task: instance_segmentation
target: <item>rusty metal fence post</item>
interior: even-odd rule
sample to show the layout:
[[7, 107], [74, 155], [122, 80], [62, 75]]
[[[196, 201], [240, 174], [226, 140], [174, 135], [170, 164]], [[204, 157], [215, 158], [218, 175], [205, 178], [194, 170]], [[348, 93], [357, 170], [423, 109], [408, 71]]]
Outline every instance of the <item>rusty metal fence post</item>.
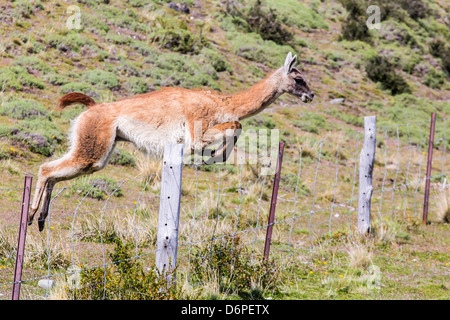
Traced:
[[277, 163], [276, 171], [275, 175], [274, 180], [272, 195], [268, 220], [268, 225], [266, 235], [264, 251], [264, 261], [268, 261], [271, 242], [272, 233], [274, 221], [277, 198], [279, 186], [281, 171], [284, 148], [285, 145], [284, 142], [279, 142], [279, 149]]
[[436, 116], [436, 113], [433, 112], [431, 115], [430, 134], [429, 138], [428, 151], [427, 168], [425, 186], [424, 204], [423, 211], [423, 224], [426, 224], [428, 220], [429, 192], [430, 192], [430, 181], [432, 165], [432, 156], [434, 144], [434, 136]]
[[30, 198], [32, 182], [32, 176], [25, 176], [23, 194], [23, 198], [21, 208], [21, 213], [19, 230], [17, 252], [16, 257], [14, 277], [14, 281], [12, 293], [12, 300], [19, 300], [21, 282], [23, 261], [24, 257], [25, 246], [25, 242], [27, 229], [27, 224], [29, 208]]

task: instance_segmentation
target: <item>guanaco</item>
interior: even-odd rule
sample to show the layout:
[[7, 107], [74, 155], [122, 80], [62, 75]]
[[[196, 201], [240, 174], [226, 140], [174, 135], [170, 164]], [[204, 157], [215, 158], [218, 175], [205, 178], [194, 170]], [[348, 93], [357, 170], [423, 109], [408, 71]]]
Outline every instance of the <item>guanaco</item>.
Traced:
[[[313, 100], [314, 94], [301, 72], [294, 67], [297, 57], [288, 52], [284, 65], [247, 90], [232, 94], [224, 94], [216, 91], [204, 89], [165, 88], [153, 92], [139, 95], [108, 103], [98, 103], [85, 94], [75, 92], [64, 95], [59, 101], [59, 109], [63, 109], [71, 104], [82, 103], [88, 108], [73, 121], [69, 135], [70, 147], [67, 153], [59, 159], [53, 160], [42, 164], [39, 169], [37, 184], [27, 224], [31, 224], [43, 198], [42, 207], [38, 223], [40, 232], [43, 230], [48, 213], [52, 190], [57, 182], [71, 179], [98, 171], [106, 166], [118, 141], [125, 141], [133, 143], [140, 150], [150, 155], [161, 156], [165, 144], [185, 143], [185, 150], [203, 151], [218, 136], [207, 132], [222, 133], [227, 137], [231, 136], [225, 132], [231, 132], [235, 139], [225, 139], [221, 149], [212, 153], [213, 158], [223, 161], [229, 156], [226, 152], [229, 143], [235, 143], [242, 127], [239, 121], [257, 114], [268, 106], [284, 93], [288, 93], [300, 98], [305, 103]], [[201, 122], [201, 135], [194, 134], [194, 124]]]

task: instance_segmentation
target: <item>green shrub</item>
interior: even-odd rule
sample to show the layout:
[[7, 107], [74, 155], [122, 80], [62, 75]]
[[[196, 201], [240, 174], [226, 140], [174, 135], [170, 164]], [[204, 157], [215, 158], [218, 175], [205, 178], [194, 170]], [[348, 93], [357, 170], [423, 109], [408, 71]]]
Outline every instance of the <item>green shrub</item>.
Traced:
[[232, 72], [232, 68], [231, 66], [221, 54], [212, 49], [208, 48], [203, 48], [201, 52], [201, 54], [205, 57], [206, 63], [210, 64], [214, 69], [214, 70], [218, 72], [222, 72], [227, 71]]
[[104, 89], [115, 90], [119, 88], [119, 82], [115, 75], [112, 73], [98, 69], [94, 69], [86, 72], [84, 75], [85, 80], [89, 83], [101, 89]]
[[328, 31], [329, 27], [320, 14], [308, 7], [303, 3], [296, 0], [285, 0], [281, 1], [277, 0], [264, 0], [267, 6], [274, 9], [280, 14], [281, 18], [287, 25], [297, 27], [305, 31], [308, 31], [312, 29], [324, 29]]
[[117, 45], [129, 45], [132, 43], [133, 39], [127, 35], [109, 34], [105, 37], [107, 41]]
[[379, 33], [380, 39], [387, 43], [394, 43], [403, 47], [409, 47], [415, 49], [423, 49], [419, 43], [417, 35], [415, 30], [411, 29], [406, 23], [399, 21], [395, 21], [391, 19], [390, 20], [383, 22], [383, 27]]
[[23, 87], [43, 89], [45, 88], [44, 84], [40, 80], [34, 76], [28, 73], [26, 69], [22, 67], [18, 66], [0, 67], [0, 88], [3, 88], [3, 90], [12, 89], [18, 91], [22, 91]]
[[20, 56], [13, 62], [13, 66], [14, 65], [20, 66], [24, 68], [30, 68], [41, 71], [44, 75], [48, 73], [52, 70], [50, 66], [48, 66], [45, 62], [38, 58], [33, 56]]
[[112, 262], [112, 267], [104, 268], [99, 268], [83, 269], [80, 274], [80, 284], [81, 288], [77, 289], [66, 287], [66, 293], [78, 300], [97, 300], [101, 299], [114, 300], [170, 300], [182, 298], [182, 292], [180, 286], [176, 286], [167, 280], [166, 276], [175, 277], [175, 270], [162, 274], [153, 266], [144, 271], [144, 267], [140, 261], [134, 257], [133, 245], [129, 244], [123, 244], [119, 239], [115, 239], [114, 252], [107, 252]]
[[128, 166], [135, 167], [136, 165], [135, 159], [133, 157], [130, 153], [122, 149], [118, 148], [116, 148], [113, 152], [113, 153], [109, 162], [110, 164], [117, 165]]
[[255, 128], [255, 129], [259, 128], [266, 129], [273, 129], [277, 126], [271, 115], [263, 114], [262, 115], [248, 119], [244, 120], [245, 127], [246, 126], [247, 126]]
[[289, 175], [282, 177], [280, 180], [280, 187], [284, 190], [288, 192], [295, 192], [297, 189], [297, 195], [299, 196], [310, 195], [311, 193], [310, 189], [307, 187], [301, 179], [299, 181], [297, 175]]
[[187, 23], [182, 19], [175, 19], [168, 16], [159, 16], [156, 20], [153, 30], [149, 36], [152, 42], [158, 43], [161, 48], [167, 49], [175, 52], [186, 53], [198, 53], [203, 47], [208, 45], [208, 42], [205, 37], [201, 34], [192, 33], [189, 29]]
[[127, 81], [125, 85], [128, 91], [134, 94], [140, 94], [148, 92], [148, 86], [147, 82], [143, 79], [138, 77], [130, 77]]
[[147, 0], [127, 0], [130, 5], [134, 7], [141, 7], [149, 3], [151, 1]]
[[51, 156], [59, 143], [63, 142], [64, 136], [60, 129], [49, 119], [36, 118], [29, 120], [24, 120], [13, 126], [12, 133], [10, 139], [19, 143], [23, 143], [30, 151], [47, 156]]
[[12, 130], [11, 126], [10, 126], [6, 124], [0, 123], [0, 138], [2, 137], [6, 137], [10, 136]]
[[47, 118], [48, 120], [52, 120], [48, 111], [44, 106], [37, 102], [33, 100], [29, 99], [13, 99], [3, 103], [0, 107], [0, 115], [7, 116], [11, 118], [23, 120], [24, 119], [33, 119], [41, 117]]
[[57, 73], [52, 73], [45, 75], [43, 78], [45, 81], [53, 85], [60, 86], [67, 84], [69, 81], [66, 77], [61, 75]]
[[370, 43], [372, 41], [372, 37], [366, 25], [366, 15], [365, 8], [367, 8], [362, 1], [354, 0], [341, 0], [341, 2], [348, 13], [346, 20], [343, 22], [341, 31], [343, 39], [347, 40], [352, 41], [358, 40]]
[[0, 109], [0, 114], [20, 121], [12, 125], [1, 125], [0, 135], [10, 140], [23, 145], [32, 152], [48, 156], [52, 155], [58, 144], [64, 140], [64, 136], [60, 129], [55, 124], [46, 108], [34, 100], [26, 99], [13, 99], [3, 103]]
[[425, 18], [432, 13], [428, 5], [425, 1], [421, 0], [399, 0], [401, 1], [396, 1], [409, 15], [412, 19], [416, 20]]
[[75, 83], [68, 83], [60, 87], [59, 92], [62, 95], [71, 92], [80, 92], [88, 95], [94, 98], [99, 97], [99, 95], [90, 84], [83, 82], [77, 82]]
[[157, 56], [158, 52], [154, 47], [148, 45], [146, 42], [140, 41], [135, 41], [131, 44], [131, 48], [143, 56], [148, 56], [152, 54]]
[[92, 41], [88, 38], [76, 32], [68, 32], [70, 33], [63, 34], [51, 33], [46, 36], [45, 41], [49, 47], [57, 49], [62, 52], [68, 52], [72, 51], [76, 52], [80, 52], [81, 48], [87, 45], [92, 45]]
[[80, 188], [75, 187], [72, 189], [81, 195], [81, 196], [85, 196], [96, 199], [101, 200], [105, 199], [112, 195], [116, 197], [120, 197], [123, 196], [123, 190], [119, 186], [119, 185], [114, 179], [104, 176], [100, 176], [95, 179], [89, 182], [93, 188], [84, 186]]
[[290, 45], [279, 45], [272, 41], [262, 39], [260, 35], [256, 33], [250, 33], [246, 34], [234, 32], [228, 32], [227, 36], [231, 43], [235, 54], [249, 60], [259, 62], [273, 68], [277, 68], [282, 66], [286, 57], [287, 52], [296, 52]]
[[320, 129], [326, 128], [326, 121], [324, 117], [320, 115], [313, 112], [305, 112], [301, 117], [301, 121], [298, 121], [294, 122], [294, 126], [299, 128], [307, 132], [318, 134]]
[[[196, 249], [191, 260], [192, 262], [192, 278], [194, 282], [201, 284], [206, 281], [213, 279], [217, 282], [221, 293], [236, 293], [243, 298], [249, 298], [254, 289], [258, 288], [263, 291], [268, 291], [272, 293], [278, 290], [278, 286], [280, 281], [278, 268], [273, 262], [263, 261], [259, 259], [254, 262], [251, 258], [251, 253], [244, 247], [240, 243], [239, 237], [234, 238], [226, 237], [217, 241], [211, 246]], [[258, 298], [263, 299], [262, 293]]]
[[273, 8], [269, 8], [264, 5], [261, 0], [257, 0], [247, 8], [239, 9], [233, 2], [226, 2], [226, 14], [231, 16], [234, 24], [242, 28], [246, 32], [252, 32], [257, 33], [265, 40], [271, 40], [278, 44], [283, 44], [290, 43], [293, 39], [293, 34], [286, 29], [283, 24], [287, 18], [282, 19], [278, 18], [278, 12]]
[[445, 81], [445, 75], [441, 72], [434, 70], [436, 69], [431, 69], [427, 74], [424, 79], [423, 83], [427, 86], [434, 89], [439, 89], [444, 85]]
[[155, 86], [165, 87], [166, 86], [180, 86], [184, 88], [195, 88], [203, 86], [206, 86], [216, 90], [220, 89], [215, 81], [218, 77], [216, 72], [212, 66], [205, 61], [201, 63], [196, 62], [199, 57], [192, 57], [170, 52], [151, 59], [151, 61], [156, 65], [148, 70], [144, 70], [142, 73], [152, 78]]
[[446, 44], [444, 40], [440, 39], [433, 39], [429, 44], [429, 50], [432, 55], [441, 59], [441, 62], [443, 70], [447, 72], [448, 75], [450, 75], [450, 46]]
[[33, 13], [33, 8], [32, 4], [28, 1], [24, 0], [26, 1], [20, 0], [22, 1], [16, 1], [15, 4], [15, 13], [17, 17], [29, 19]]
[[366, 64], [366, 71], [369, 78], [370, 79], [375, 82], [380, 82], [384, 90], [390, 90], [392, 95], [404, 93], [410, 93], [411, 89], [410, 87], [401, 75], [397, 73], [394, 67], [385, 57], [379, 56], [375, 56], [370, 58]]

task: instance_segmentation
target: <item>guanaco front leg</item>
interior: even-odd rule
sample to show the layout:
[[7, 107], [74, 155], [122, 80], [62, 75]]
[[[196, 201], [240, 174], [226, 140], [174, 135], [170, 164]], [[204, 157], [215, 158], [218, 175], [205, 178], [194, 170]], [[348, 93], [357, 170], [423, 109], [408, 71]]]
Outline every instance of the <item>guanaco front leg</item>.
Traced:
[[202, 141], [202, 154], [205, 156], [212, 156], [204, 163], [209, 164], [222, 162], [226, 161], [232, 152], [242, 130], [242, 125], [237, 121], [233, 121], [217, 125], [209, 129], [203, 134]]

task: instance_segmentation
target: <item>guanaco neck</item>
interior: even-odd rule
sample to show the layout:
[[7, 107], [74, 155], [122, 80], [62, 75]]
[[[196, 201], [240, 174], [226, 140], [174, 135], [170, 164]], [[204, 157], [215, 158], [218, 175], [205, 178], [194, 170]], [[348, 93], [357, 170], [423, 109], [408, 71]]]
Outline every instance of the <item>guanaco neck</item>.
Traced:
[[236, 116], [240, 120], [250, 117], [260, 112], [276, 100], [283, 92], [280, 87], [280, 80], [282, 68], [272, 73], [249, 89], [244, 91], [227, 96], [226, 103], [223, 108], [224, 114]]

